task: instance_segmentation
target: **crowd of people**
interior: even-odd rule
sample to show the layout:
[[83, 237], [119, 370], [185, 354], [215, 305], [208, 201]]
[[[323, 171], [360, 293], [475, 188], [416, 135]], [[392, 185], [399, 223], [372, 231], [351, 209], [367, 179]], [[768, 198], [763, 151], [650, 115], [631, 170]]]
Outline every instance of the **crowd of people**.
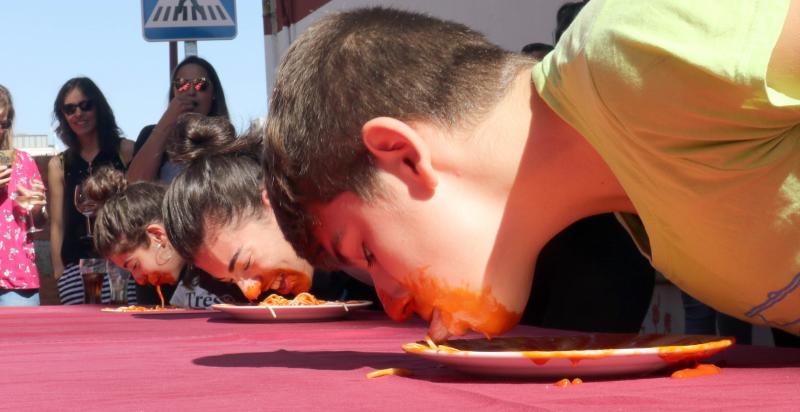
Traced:
[[[88, 77], [68, 79], [57, 94], [52, 112], [66, 150], [49, 160], [47, 190], [31, 157], [17, 149], [0, 169], [5, 258], [1, 261], [0, 305], [38, 304], [38, 275], [28, 228], [49, 219], [53, 270], [63, 305], [84, 302], [79, 260], [99, 256], [132, 273], [128, 301], [157, 304], [156, 286], [174, 306], [202, 308], [214, 303], [255, 301], [271, 291], [291, 295], [310, 290], [324, 299], [376, 298], [391, 317], [402, 321], [415, 313], [430, 322], [429, 336], [437, 342], [472, 330], [492, 337], [519, 323], [580, 331], [638, 332], [652, 295], [656, 269], [684, 291], [688, 318], [703, 309], [774, 328], [789, 343], [800, 331], [800, 267], [795, 256], [800, 234], [796, 184], [800, 88], [795, 78], [799, 5], [754, 2], [731, 23], [709, 19], [702, 7], [675, 2], [580, 2], [559, 9], [554, 45], [532, 42], [519, 53], [502, 50], [468, 27], [421, 14], [384, 8], [359, 9], [325, 16], [292, 44], [278, 71], [267, 120], [238, 135], [230, 121], [220, 76], [209, 62], [193, 55], [180, 62], [171, 76], [168, 106], [157, 123], [143, 128], [135, 142], [124, 139], [102, 90]], [[10, 150], [14, 112], [10, 92], [0, 85], [0, 149]], [[686, 48], [674, 38], [704, 39], [733, 31], [729, 41]], [[78, 196], [93, 206], [88, 214]], [[714, 327], [689, 332], [717, 333]]]

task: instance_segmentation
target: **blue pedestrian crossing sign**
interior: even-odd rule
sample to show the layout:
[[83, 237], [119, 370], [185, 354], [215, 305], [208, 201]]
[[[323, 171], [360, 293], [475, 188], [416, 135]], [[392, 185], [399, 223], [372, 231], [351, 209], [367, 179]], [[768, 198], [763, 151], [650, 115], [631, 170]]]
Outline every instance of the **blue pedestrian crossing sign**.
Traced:
[[183, 41], [232, 39], [236, 37], [237, 31], [235, 0], [142, 0], [142, 19], [143, 35], [146, 41]]

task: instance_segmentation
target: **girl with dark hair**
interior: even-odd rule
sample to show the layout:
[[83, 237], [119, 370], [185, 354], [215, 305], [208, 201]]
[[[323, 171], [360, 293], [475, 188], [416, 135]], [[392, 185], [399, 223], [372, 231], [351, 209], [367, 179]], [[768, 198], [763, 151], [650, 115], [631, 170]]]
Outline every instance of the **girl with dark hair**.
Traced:
[[88, 236], [86, 218], [79, 213], [73, 202], [73, 195], [77, 187], [95, 170], [102, 166], [108, 166], [125, 171], [133, 154], [133, 142], [122, 138], [112, 110], [105, 97], [98, 87], [90, 78], [77, 77], [69, 80], [60, 88], [54, 103], [53, 116], [57, 124], [56, 133], [68, 149], [51, 159], [48, 165], [48, 178], [52, 204], [50, 220], [51, 238], [51, 254], [54, 276], [58, 280], [59, 294], [62, 303], [67, 304], [83, 303], [83, 288], [78, 265], [80, 259], [96, 256], [91, 240]]
[[241, 137], [237, 138], [233, 127], [226, 118], [187, 114], [180, 117], [176, 130], [179, 137], [170, 148], [170, 155], [183, 169], [168, 187], [162, 206], [165, 225], [169, 239], [176, 252], [186, 260], [220, 280], [237, 284], [247, 299], [256, 300], [265, 292], [274, 290], [281, 294], [295, 294], [308, 291], [325, 300], [367, 299], [377, 303], [377, 296], [373, 288], [342, 272], [315, 271], [307, 261], [297, 255], [287, 242], [276, 223], [275, 217], [263, 187], [263, 169], [260, 163], [260, 155], [263, 149], [263, 128], [255, 125]]
[[178, 117], [184, 113], [196, 113], [207, 116], [219, 116], [228, 119], [228, 110], [223, 89], [216, 71], [208, 61], [196, 56], [189, 56], [177, 65], [171, 77], [168, 107], [157, 124], [144, 127], [137, 138], [134, 150], [134, 156], [127, 178], [132, 182], [143, 180], [160, 180], [167, 183], [180, 171], [175, 164], [171, 162], [167, 153], [168, 142], [175, 134], [175, 127]]
[[[104, 167], [86, 180], [86, 194], [99, 205], [94, 228], [94, 244], [97, 252], [118, 266], [131, 272], [136, 283], [143, 285], [164, 286], [165, 298], [173, 306], [196, 308], [206, 308], [215, 303], [226, 303], [241, 302], [245, 300], [235, 285], [227, 285], [213, 279], [200, 271], [189, 269], [182, 257], [175, 253], [167, 236], [162, 217], [161, 205], [166, 190], [163, 185], [151, 182], [139, 182], [128, 184], [122, 171]], [[144, 304], [140, 298], [138, 304]]]
[[43, 216], [46, 203], [44, 189], [39, 171], [33, 158], [22, 150], [12, 150], [12, 128], [15, 112], [11, 95], [7, 88], [0, 84], [0, 153], [0, 306], [32, 306], [39, 305], [39, 279], [35, 259], [34, 243], [27, 233], [32, 220]]
[[178, 124], [179, 134], [183, 137], [173, 151], [173, 159], [181, 163], [184, 168], [168, 188], [163, 205], [163, 212], [168, 236], [178, 254], [219, 279], [236, 283], [248, 299], [254, 300], [270, 288], [284, 294], [305, 292], [310, 288], [313, 268], [307, 261], [297, 256], [280, 231], [263, 190], [263, 174], [259, 159], [262, 143], [262, 133], [258, 127], [252, 127], [250, 132], [236, 140], [232, 125], [225, 118], [183, 115]]

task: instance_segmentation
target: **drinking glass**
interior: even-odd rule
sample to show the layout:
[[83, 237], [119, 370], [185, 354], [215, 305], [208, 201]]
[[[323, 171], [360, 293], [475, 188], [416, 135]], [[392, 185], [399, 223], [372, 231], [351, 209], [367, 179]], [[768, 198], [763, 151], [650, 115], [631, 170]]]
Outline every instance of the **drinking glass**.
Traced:
[[10, 149], [6, 150], [0, 150], [0, 165], [10, 167], [12, 166], [16, 157], [16, 153], [15, 149]]
[[82, 277], [84, 286], [84, 303], [91, 304], [101, 304], [101, 293], [103, 280], [107, 270], [106, 260], [102, 259], [80, 259], [79, 264], [80, 273]]
[[82, 184], [80, 184], [75, 186], [74, 195], [74, 205], [79, 212], [85, 216], [86, 220], [86, 235], [82, 236], [82, 239], [89, 239], [93, 238], [90, 219], [95, 213], [97, 208], [97, 204], [85, 194], [84, 189]]
[[35, 191], [34, 187], [44, 189], [44, 187], [40, 181], [33, 181], [32, 186], [29, 190], [33, 191], [30, 196], [21, 196], [17, 194], [14, 195], [13, 200], [21, 207], [27, 211], [27, 221], [28, 221], [26, 233], [31, 234], [42, 231], [43, 229], [36, 227], [32, 212], [32, 209], [37, 205], [33, 202], [41, 201], [45, 199], [43, 192]]
[[131, 275], [128, 271], [116, 265], [111, 261], [107, 261], [107, 275], [109, 280], [110, 294], [110, 299], [109, 303], [113, 305], [127, 305], [127, 288], [129, 279]]

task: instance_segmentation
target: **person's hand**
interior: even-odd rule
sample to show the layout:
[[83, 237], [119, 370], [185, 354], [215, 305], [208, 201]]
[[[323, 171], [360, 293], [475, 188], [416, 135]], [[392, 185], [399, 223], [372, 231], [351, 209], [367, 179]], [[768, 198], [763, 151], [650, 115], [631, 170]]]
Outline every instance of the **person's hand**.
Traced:
[[31, 208], [43, 206], [47, 204], [45, 188], [42, 182], [34, 179], [31, 183], [31, 187], [29, 190], [23, 186], [17, 185], [16, 189], [17, 193], [17, 197], [16, 198], [17, 202], [24, 204], [30, 204]]
[[197, 103], [194, 97], [184, 93], [184, 94], [176, 94], [170, 102], [164, 115], [164, 118], [168, 120], [170, 124], [174, 124], [179, 116], [185, 113], [191, 112], [197, 107]]
[[0, 165], [0, 189], [8, 188], [7, 187], [9, 182], [11, 178], [12, 168], [11, 166], [4, 165]]
[[54, 266], [53, 269], [53, 275], [55, 280], [58, 280], [63, 274], [64, 268], [62, 267], [58, 267]]

